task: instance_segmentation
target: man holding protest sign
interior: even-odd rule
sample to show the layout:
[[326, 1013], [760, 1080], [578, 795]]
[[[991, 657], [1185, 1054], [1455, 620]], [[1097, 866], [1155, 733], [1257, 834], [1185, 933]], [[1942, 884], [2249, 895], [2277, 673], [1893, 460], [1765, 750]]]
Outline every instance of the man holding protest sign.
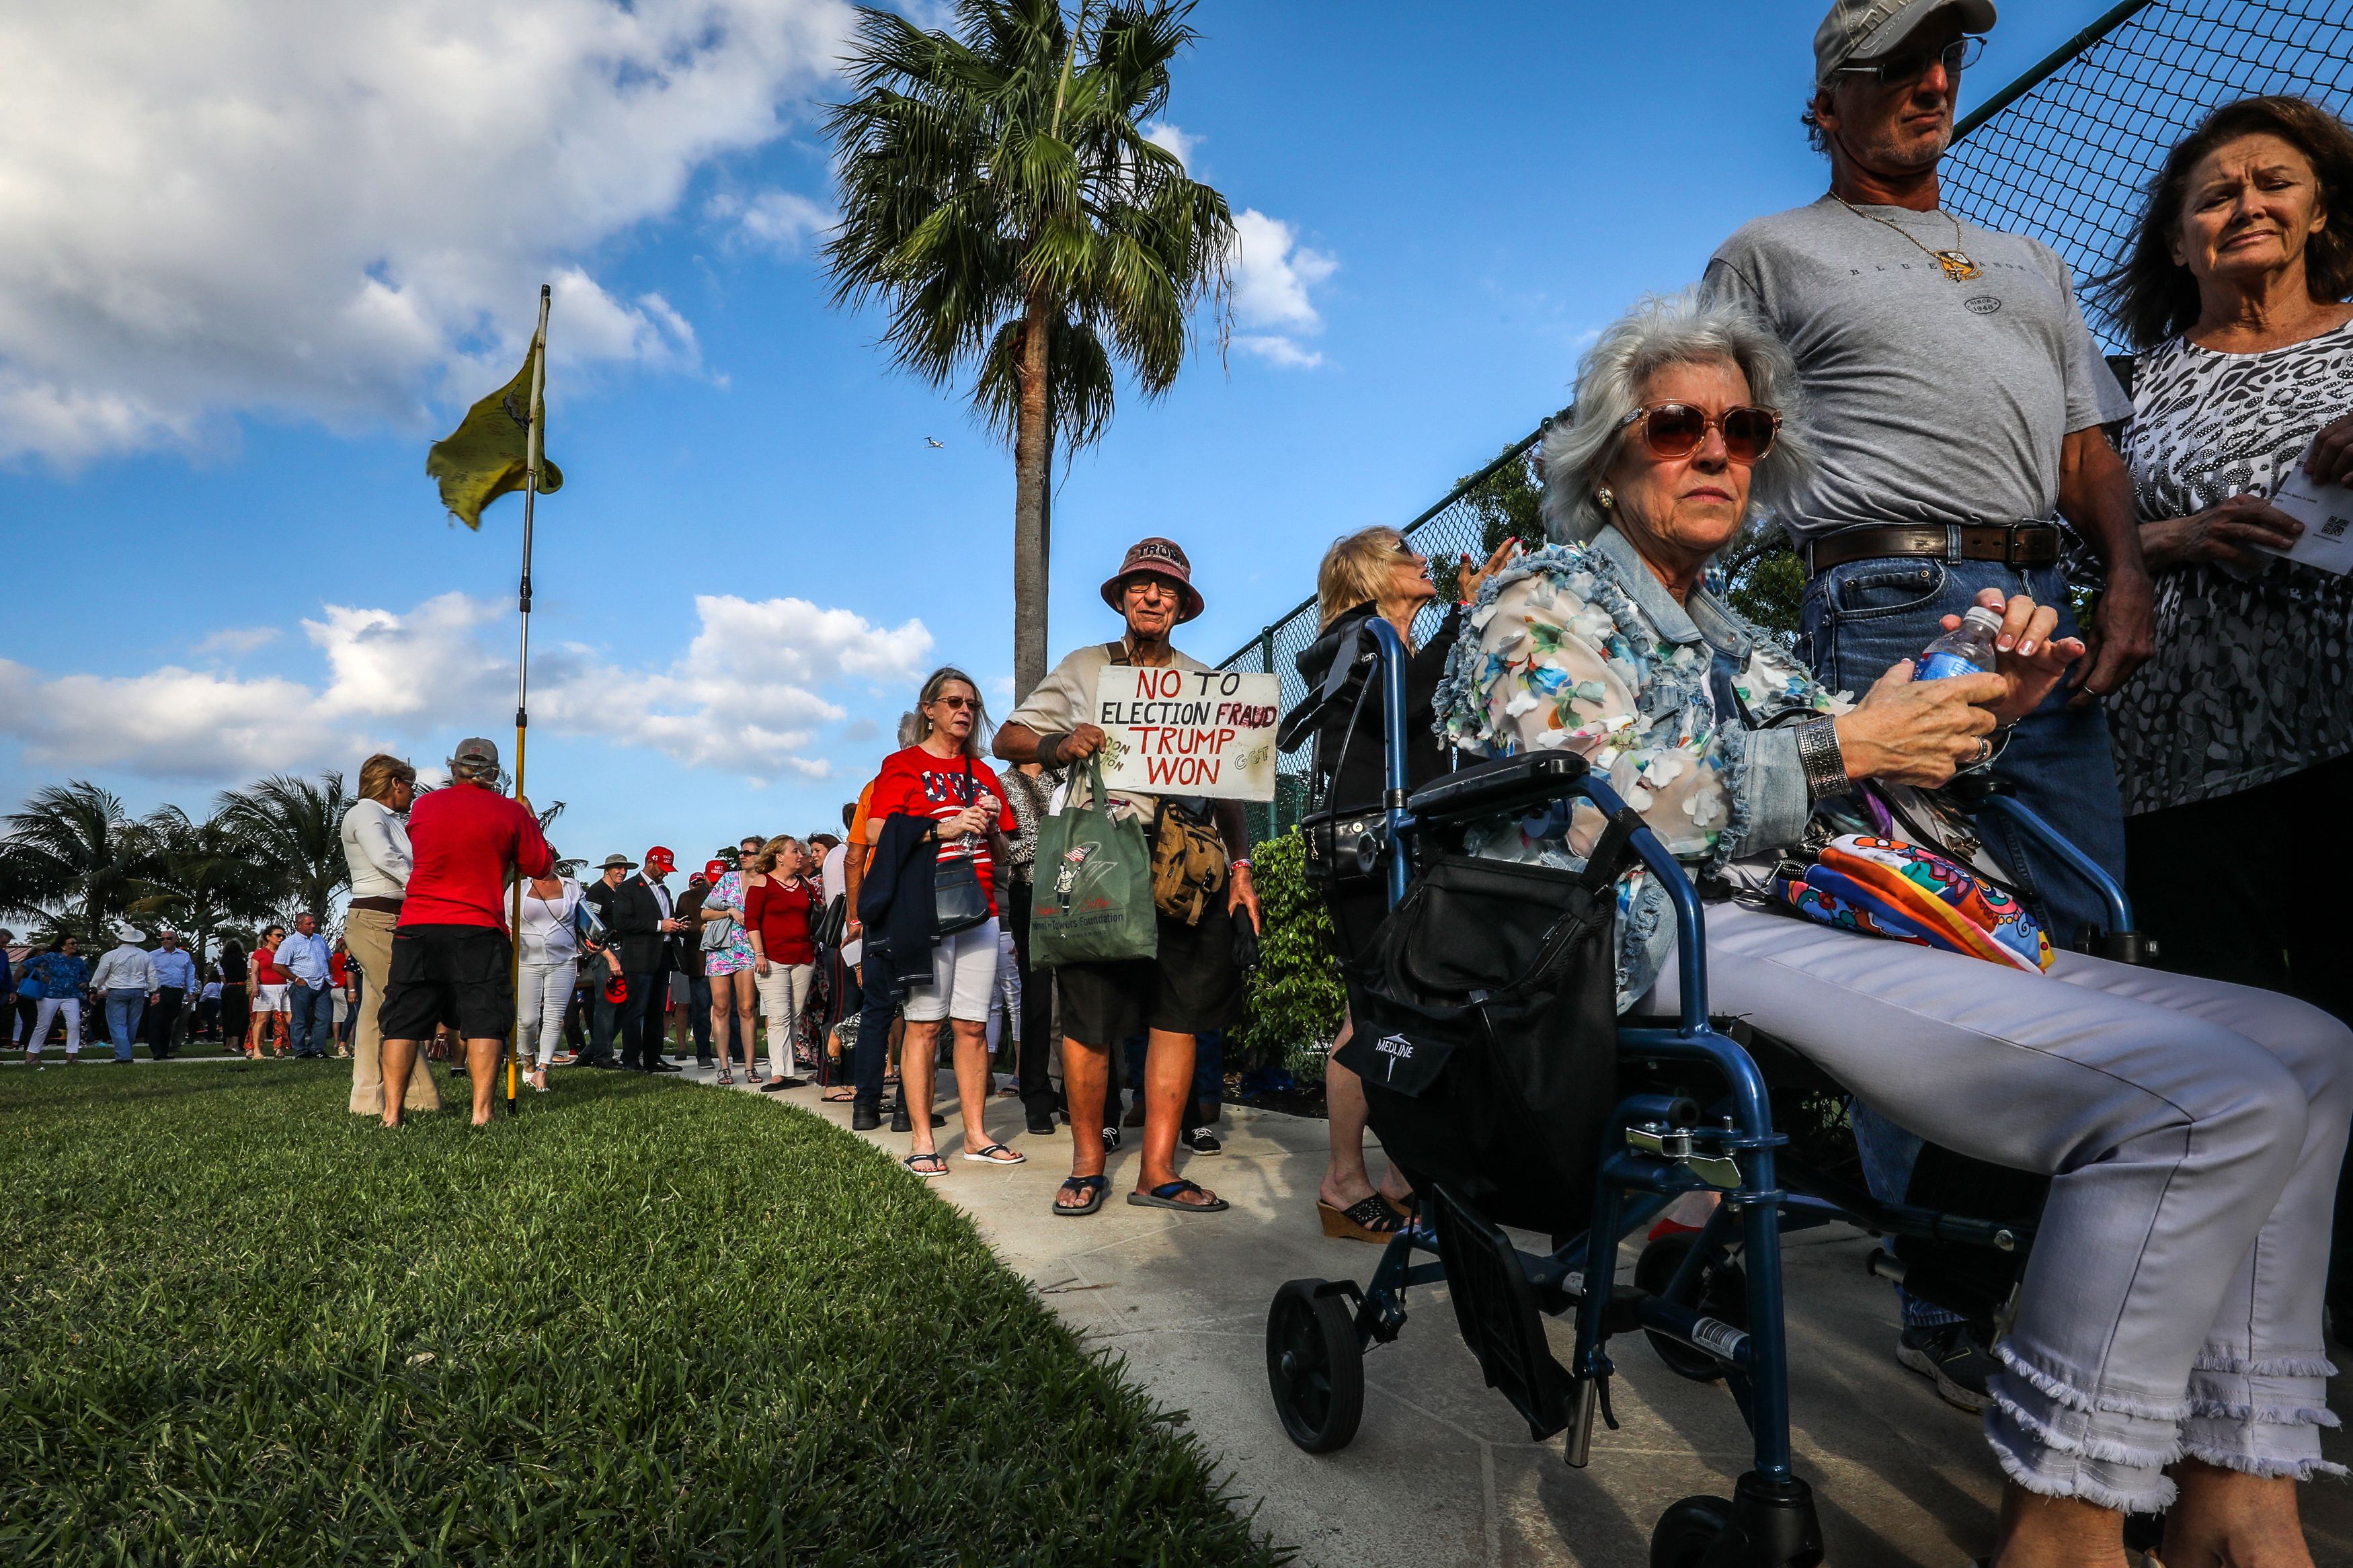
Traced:
[[[1072, 1173], [1055, 1201], [1058, 1215], [1094, 1213], [1107, 1186], [1101, 1129], [1113, 1047], [1134, 1033], [1147, 1033], [1144, 1154], [1130, 1204], [1182, 1210], [1219, 1211], [1227, 1203], [1176, 1173], [1174, 1160], [1182, 1111], [1193, 1078], [1196, 1035], [1239, 1023], [1243, 992], [1237, 943], [1253, 941], [1260, 924], [1240, 799], [1271, 798], [1276, 698], [1261, 687], [1273, 679], [1218, 672], [1172, 647], [1172, 629], [1203, 611], [1184, 551], [1171, 541], [1150, 537], [1133, 546], [1101, 594], [1127, 623], [1120, 641], [1084, 647], [1062, 658], [997, 732], [993, 751], [1006, 762], [1065, 767], [1101, 754], [1111, 806], [1141, 824], [1152, 847], [1157, 955], [1150, 959], [1060, 964], [1054, 973], [1064, 1042], [1064, 1080], [1074, 1152]], [[1040, 888], [1053, 873], [1039, 867]]]

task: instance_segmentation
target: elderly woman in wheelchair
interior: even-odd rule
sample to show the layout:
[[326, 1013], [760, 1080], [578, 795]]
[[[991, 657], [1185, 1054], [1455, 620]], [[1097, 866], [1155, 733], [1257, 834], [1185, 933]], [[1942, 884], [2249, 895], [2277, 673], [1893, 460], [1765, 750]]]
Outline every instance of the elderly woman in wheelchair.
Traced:
[[[1890, 941], [1769, 907], [1786, 850], [1816, 847], [1870, 780], [1914, 804], [1987, 756], [2084, 650], [2051, 636], [2055, 612], [2021, 595], [2001, 604], [1997, 671], [1917, 682], [1905, 660], [1854, 703], [1820, 689], [1800, 665], [1704, 586], [1708, 563], [1802, 473], [1811, 458], [1791, 359], [1767, 331], [1735, 310], [1682, 299], [1648, 301], [1601, 336], [1580, 368], [1574, 422], [1556, 426], [1544, 445], [1547, 544], [1491, 576], [1467, 620], [1436, 708], [1456, 744], [1491, 757], [1576, 752], [1707, 890], [1704, 970], [1677, 965], [1677, 889], [1640, 868], [1618, 879], [1615, 950], [1619, 1009], [1672, 1014], [1685, 976], [1704, 983], [1709, 1007], [1773, 1038], [1900, 1126], [1958, 1153], [2051, 1179], [2000, 1360], [1984, 1431], [2007, 1478], [1999, 1565], [2122, 1564], [2122, 1513], [2166, 1511], [2166, 1562], [2306, 1566], [2293, 1483], [2335, 1468], [2324, 1461], [2323, 1240], [2353, 1106], [2353, 1035], [2321, 1012], [2280, 995], [2064, 952], [2013, 963]], [[1604, 816], [1584, 799], [1485, 820], [1459, 841], [1470, 856], [1575, 870], [1598, 850]]]

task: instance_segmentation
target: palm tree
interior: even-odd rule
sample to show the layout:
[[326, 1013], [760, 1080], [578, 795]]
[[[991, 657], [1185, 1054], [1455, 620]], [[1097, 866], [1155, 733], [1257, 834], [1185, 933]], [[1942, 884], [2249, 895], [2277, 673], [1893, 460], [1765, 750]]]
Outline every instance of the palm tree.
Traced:
[[39, 791], [6, 820], [7, 837], [0, 842], [0, 908], [30, 915], [58, 914], [58, 925], [94, 943], [113, 926], [137, 895], [136, 881], [146, 848], [120, 798], [90, 782], [75, 781]]
[[894, 14], [862, 8], [847, 71], [859, 93], [827, 118], [837, 142], [840, 223], [825, 247], [839, 306], [887, 301], [886, 341], [895, 360], [937, 386], [971, 368], [974, 403], [986, 426], [1015, 450], [1016, 692], [1026, 694], [1047, 668], [1048, 485], [1058, 434], [1067, 454], [1101, 438], [1114, 409], [1113, 355], [1124, 359], [1147, 398], [1168, 391], [1190, 346], [1190, 310], [1206, 300], [1218, 309], [1221, 344], [1233, 225], [1224, 196], [1187, 177], [1178, 158], [1147, 140], [1139, 124], [1162, 113], [1170, 96], [1169, 61], [1193, 40], [1189, 0], [1083, 0], [1072, 20], [1058, 0], [959, 0], [956, 35], [924, 31]]
[[165, 805], [143, 819], [138, 829], [147, 849], [142, 873], [136, 880], [142, 895], [130, 905], [130, 912], [144, 917], [160, 917], [186, 937], [200, 974], [204, 972], [212, 936], [229, 922], [267, 918], [273, 892], [261, 868], [248, 856], [236, 829], [218, 814], [199, 825], [176, 805]]
[[333, 900], [349, 882], [348, 868], [340, 839], [341, 820], [352, 803], [341, 771], [328, 770], [315, 781], [276, 773], [238, 791], [225, 792], [217, 798], [215, 820], [225, 826], [257, 868], [270, 902], [285, 916], [308, 909], [326, 921]]

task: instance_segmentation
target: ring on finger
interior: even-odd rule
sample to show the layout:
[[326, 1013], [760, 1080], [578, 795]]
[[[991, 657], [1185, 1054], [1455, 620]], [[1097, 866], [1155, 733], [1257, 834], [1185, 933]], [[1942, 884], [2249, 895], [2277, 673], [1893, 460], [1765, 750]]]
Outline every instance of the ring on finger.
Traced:
[[1974, 766], [1980, 765], [1989, 761], [1992, 753], [1992, 744], [1989, 738], [1980, 737], [1978, 742], [1978, 747], [1969, 765]]

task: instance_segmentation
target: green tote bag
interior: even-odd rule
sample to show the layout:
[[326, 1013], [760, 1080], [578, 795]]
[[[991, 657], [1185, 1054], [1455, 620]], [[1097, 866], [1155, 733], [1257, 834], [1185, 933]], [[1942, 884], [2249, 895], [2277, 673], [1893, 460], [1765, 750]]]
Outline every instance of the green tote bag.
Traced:
[[1039, 825], [1034, 872], [1029, 958], [1033, 966], [1156, 958], [1156, 922], [1149, 846], [1140, 823], [1115, 820], [1105, 797], [1099, 754], [1088, 760], [1084, 806], [1077, 780], [1061, 810], [1047, 816]]

